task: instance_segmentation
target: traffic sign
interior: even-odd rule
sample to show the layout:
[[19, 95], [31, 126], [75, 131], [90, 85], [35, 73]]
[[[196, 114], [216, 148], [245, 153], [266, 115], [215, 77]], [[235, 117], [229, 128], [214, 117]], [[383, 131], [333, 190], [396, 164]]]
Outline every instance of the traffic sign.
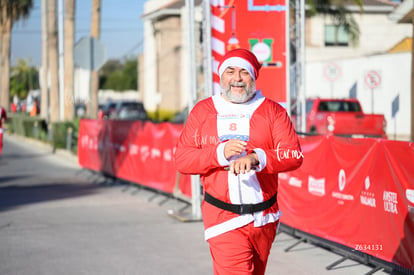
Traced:
[[392, 117], [393, 119], [396, 115], [396, 114], [399, 110], [399, 95], [397, 95], [392, 102]]
[[76, 66], [92, 71], [99, 70], [103, 65], [106, 61], [106, 57], [105, 48], [103, 44], [98, 39], [91, 37], [83, 37], [75, 44], [74, 53], [74, 61]]
[[367, 72], [365, 76], [364, 81], [367, 87], [371, 89], [374, 89], [379, 87], [381, 83], [381, 76], [379, 72], [375, 71], [372, 70], [372, 71]]
[[337, 80], [341, 75], [341, 68], [335, 63], [328, 63], [324, 68], [324, 75], [329, 81], [333, 82]]

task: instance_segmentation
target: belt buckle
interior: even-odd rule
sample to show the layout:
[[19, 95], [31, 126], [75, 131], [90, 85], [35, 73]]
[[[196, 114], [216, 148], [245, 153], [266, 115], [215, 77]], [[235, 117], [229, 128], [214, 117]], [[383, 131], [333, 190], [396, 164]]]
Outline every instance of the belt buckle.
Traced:
[[241, 204], [240, 207], [240, 213], [241, 215], [246, 214], [253, 214], [253, 205], [249, 204]]

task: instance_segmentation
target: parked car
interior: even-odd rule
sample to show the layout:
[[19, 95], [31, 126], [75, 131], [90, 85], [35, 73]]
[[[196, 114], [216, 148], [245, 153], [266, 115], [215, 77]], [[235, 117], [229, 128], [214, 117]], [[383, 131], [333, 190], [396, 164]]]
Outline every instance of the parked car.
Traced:
[[87, 113], [87, 107], [86, 103], [82, 102], [78, 102], [74, 104], [75, 113], [75, 117], [82, 118], [86, 117]]
[[144, 120], [148, 119], [148, 116], [143, 104], [144, 103], [133, 101], [120, 101], [116, 103], [114, 110], [113, 115], [112, 119], [129, 120]]
[[175, 114], [175, 115], [171, 120], [172, 123], [184, 123], [186, 120], [188, 116], [188, 107], [185, 107], [183, 110]]
[[102, 118], [103, 119], [109, 119], [114, 117], [115, 116], [115, 112], [116, 102], [110, 101], [105, 104], [104, 105], [99, 111], [98, 109], [98, 117]]
[[380, 114], [368, 114], [364, 113], [360, 103], [357, 99], [348, 98], [344, 99], [314, 98], [306, 100], [306, 124], [307, 132], [315, 134], [329, 134], [345, 136], [379, 137], [383, 138], [387, 138], [386, 131], [386, 121], [384, 115]]

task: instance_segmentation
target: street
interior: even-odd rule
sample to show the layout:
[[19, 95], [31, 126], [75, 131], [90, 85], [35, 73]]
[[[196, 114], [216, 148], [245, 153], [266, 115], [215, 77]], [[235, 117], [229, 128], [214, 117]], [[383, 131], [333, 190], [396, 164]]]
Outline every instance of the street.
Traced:
[[[49, 146], [15, 136], [5, 135], [2, 155], [0, 157], [0, 275], [63, 274], [97, 274], [101, 275], [126, 274], [175, 274], [182, 275], [199, 274], [213, 274], [208, 244], [204, 240], [202, 222], [182, 222], [168, 215], [169, 210], [180, 211], [192, 211], [185, 203], [147, 189], [107, 179], [80, 168], [76, 161], [76, 157], [61, 153], [53, 153]], [[325, 268], [342, 257], [341, 256], [308, 243], [301, 243], [288, 252], [283, 250], [298, 241], [284, 232], [278, 234], [269, 258], [267, 274], [365, 274], [373, 269], [348, 259], [330, 270]], [[387, 274], [383, 270], [374, 274]]]

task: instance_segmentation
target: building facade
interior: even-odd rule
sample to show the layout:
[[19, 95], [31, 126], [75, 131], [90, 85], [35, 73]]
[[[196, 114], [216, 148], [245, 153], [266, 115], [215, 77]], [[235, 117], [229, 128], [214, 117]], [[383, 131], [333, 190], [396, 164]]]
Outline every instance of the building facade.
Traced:
[[[190, 61], [187, 54], [189, 46], [187, 37], [188, 31], [188, 26], [187, 22], [188, 14], [185, 7], [185, 1], [152, 0], [146, 2], [143, 15], [144, 25], [144, 52], [142, 57], [144, 66], [143, 71], [139, 74], [140, 80], [140, 88], [143, 89], [143, 101], [147, 110], [154, 113], [162, 119], [163, 116], [179, 112], [188, 105], [190, 88], [187, 84], [189, 79], [188, 70], [188, 65]], [[200, 18], [200, 7], [194, 11], [198, 14], [197, 25], [201, 25]], [[199, 28], [194, 29], [195, 37], [199, 37], [200, 33]], [[200, 49], [200, 42], [197, 38], [196, 48]], [[195, 1], [198, 5], [202, 1]]]

